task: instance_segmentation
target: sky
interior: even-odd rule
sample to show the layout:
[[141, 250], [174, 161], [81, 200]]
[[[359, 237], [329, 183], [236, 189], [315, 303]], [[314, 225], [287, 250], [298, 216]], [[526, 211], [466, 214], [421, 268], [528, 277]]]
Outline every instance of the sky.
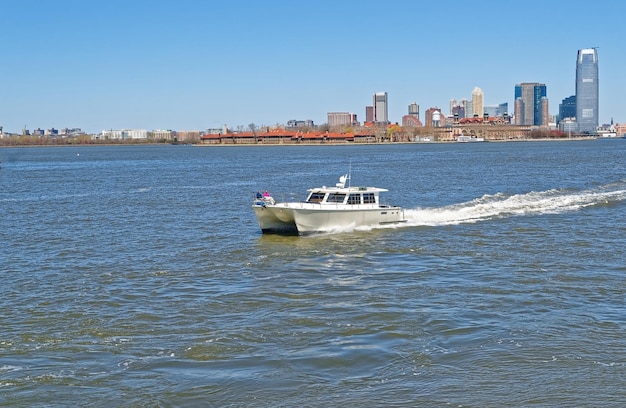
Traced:
[[198, 130], [283, 124], [292, 119], [327, 123], [327, 112], [352, 112], [362, 122], [375, 92], [388, 92], [390, 121], [399, 123], [413, 101], [420, 105], [420, 118], [429, 107], [440, 107], [448, 115], [450, 99], [470, 99], [474, 86], [483, 89], [485, 106], [507, 102], [512, 113], [515, 83], [538, 82], [546, 84], [551, 114], [557, 114], [559, 102], [575, 93], [575, 63], [578, 49], [599, 47], [600, 123], [626, 122], [626, 31], [623, 24], [626, 6], [622, 0], [570, 1], [548, 0], [500, 1], [334, 0], [268, 0], [264, 1], [170, 0], [0, 0], [0, 124], [6, 132], [20, 133], [22, 129], [79, 128], [91, 134], [108, 129], [147, 129]]

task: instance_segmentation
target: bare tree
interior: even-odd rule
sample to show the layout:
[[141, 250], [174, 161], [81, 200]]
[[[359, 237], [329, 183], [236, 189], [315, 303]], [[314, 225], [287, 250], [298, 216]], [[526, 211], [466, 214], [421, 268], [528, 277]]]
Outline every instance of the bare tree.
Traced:
[[248, 126], [250, 130], [253, 134], [254, 138], [254, 142], [255, 144], [258, 143], [258, 139], [256, 130], [256, 126], [254, 123], [250, 123]]

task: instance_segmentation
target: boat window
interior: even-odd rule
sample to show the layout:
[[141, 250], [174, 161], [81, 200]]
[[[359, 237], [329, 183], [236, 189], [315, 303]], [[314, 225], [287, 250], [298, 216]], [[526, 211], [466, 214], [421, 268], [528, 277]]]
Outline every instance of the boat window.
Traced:
[[363, 203], [366, 204], [375, 203], [375, 194], [373, 193], [364, 193], [363, 196]]
[[325, 194], [320, 192], [312, 192], [307, 201], [317, 203], [322, 202]]
[[346, 194], [344, 194], [330, 193], [327, 199], [327, 202], [339, 203], [343, 203], [344, 199], [345, 201]]
[[348, 204], [361, 204], [361, 195], [359, 194], [350, 194], [348, 198]]

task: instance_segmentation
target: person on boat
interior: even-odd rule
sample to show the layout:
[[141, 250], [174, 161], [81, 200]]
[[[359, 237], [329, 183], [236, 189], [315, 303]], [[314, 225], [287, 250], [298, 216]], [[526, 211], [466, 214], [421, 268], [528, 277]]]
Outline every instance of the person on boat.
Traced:
[[262, 199], [263, 197], [263, 196], [260, 190], [258, 190], [256, 194], [256, 198], [258, 199]]
[[270, 194], [267, 189], [266, 189], [263, 194], [264, 199], [265, 198], [269, 198], [270, 196]]

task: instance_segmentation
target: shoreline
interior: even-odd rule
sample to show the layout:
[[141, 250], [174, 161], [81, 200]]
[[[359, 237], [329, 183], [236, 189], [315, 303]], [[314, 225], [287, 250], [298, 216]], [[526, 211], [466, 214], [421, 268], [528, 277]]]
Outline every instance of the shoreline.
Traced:
[[136, 146], [181, 146], [204, 147], [244, 147], [275, 146], [337, 146], [394, 145], [407, 145], [449, 144], [504, 143], [548, 142], [586, 141], [595, 140], [621, 140], [626, 139], [626, 136], [620, 137], [576, 136], [578, 137], [558, 138], [536, 138], [497, 140], [472, 141], [468, 142], [448, 141], [430, 141], [426, 142], [420, 141], [388, 142], [365, 142], [325, 143], [175, 143], [161, 143], [151, 142], [129, 143], [66, 144], [44, 144], [0, 145], [0, 149], [5, 148], [28, 148], [45, 147], [74, 148], [91, 146], [89, 147]]

